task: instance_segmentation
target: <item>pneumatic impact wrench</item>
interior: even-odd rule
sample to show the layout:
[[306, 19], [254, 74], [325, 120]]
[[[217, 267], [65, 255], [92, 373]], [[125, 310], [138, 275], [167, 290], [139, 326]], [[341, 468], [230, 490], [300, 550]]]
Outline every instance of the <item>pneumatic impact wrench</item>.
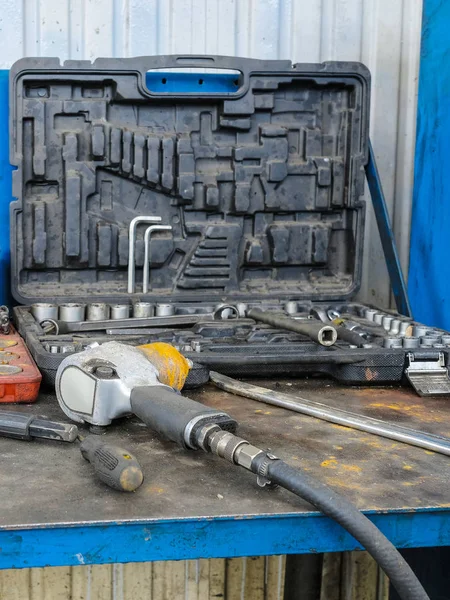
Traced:
[[173, 346], [163, 343], [158, 343], [135, 347], [117, 342], [109, 342], [69, 356], [60, 363], [55, 384], [59, 404], [68, 417], [77, 422], [83, 422], [98, 426], [107, 426], [114, 419], [134, 413], [153, 430], [184, 447], [194, 449], [201, 447], [196, 439], [204, 426], [214, 424], [222, 430], [235, 431], [237, 424], [229, 415], [182, 396], [179, 391], [183, 386], [191, 367], [191, 362], [180, 354]]
[[208, 407], [179, 394], [192, 364], [170, 345], [160, 343], [134, 347], [117, 342], [110, 342], [64, 358], [59, 367], [56, 379], [56, 392], [61, 408], [73, 420], [101, 426], [108, 426], [113, 419], [134, 413], [155, 431], [185, 448], [200, 449], [217, 455], [256, 474], [261, 485], [276, 484], [305, 499], [344, 527], [376, 560], [389, 578], [402, 600], [427, 600], [428, 596], [403, 557], [375, 525], [344, 497], [303, 471], [295, 469], [270, 453], [254, 446], [247, 441], [235, 435], [237, 424], [227, 413]]

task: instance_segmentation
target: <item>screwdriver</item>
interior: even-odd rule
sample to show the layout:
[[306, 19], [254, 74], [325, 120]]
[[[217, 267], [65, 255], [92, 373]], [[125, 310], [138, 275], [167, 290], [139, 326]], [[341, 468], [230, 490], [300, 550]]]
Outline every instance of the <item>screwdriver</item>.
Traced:
[[115, 445], [105, 443], [102, 439], [96, 436], [89, 436], [82, 440], [76, 425], [53, 421], [41, 416], [2, 410], [0, 414], [0, 436], [30, 441], [36, 438], [47, 439], [72, 443], [77, 440], [81, 441], [80, 449], [82, 456], [93, 465], [95, 474], [100, 480], [113, 489], [129, 492], [136, 490], [143, 483], [143, 472], [136, 458], [126, 450]]
[[136, 458], [126, 450], [115, 445], [105, 443], [96, 436], [92, 435], [86, 438], [81, 442], [80, 449], [82, 456], [91, 463], [98, 478], [111, 488], [121, 491], [128, 492], [132, 492], [139, 488], [143, 481], [143, 472]]

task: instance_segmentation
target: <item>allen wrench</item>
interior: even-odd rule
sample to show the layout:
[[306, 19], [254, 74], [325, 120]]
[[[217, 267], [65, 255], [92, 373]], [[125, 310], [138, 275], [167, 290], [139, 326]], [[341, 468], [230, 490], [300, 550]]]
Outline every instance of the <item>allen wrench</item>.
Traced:
[[144, 236], [144, 254], [143, 277], [143, 286], [142, 293], [148, 293], [150, 272], [150, 247], [151, 235], [153, 231], [171, 231], [173, 226], [167, 225], [150, 225], [146, 230]]
[[158, 216], [138, 216], [133, 218], [129, 226], [129, 246], [128, 269], [128, 293], [132, 295], [135, 291], [135, 246], [137, 225], [141, 223], [151, 223], [160, 222], [162, 219]]

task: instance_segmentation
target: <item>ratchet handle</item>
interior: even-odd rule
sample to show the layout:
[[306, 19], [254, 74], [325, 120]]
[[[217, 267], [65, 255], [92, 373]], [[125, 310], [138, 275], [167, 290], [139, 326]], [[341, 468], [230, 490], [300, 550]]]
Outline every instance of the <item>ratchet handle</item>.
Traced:
[[81, 453], [85, 459], [91, 463], [98, 478], [107, 485], [112, 488], [120, 491], [131, 492], [139, 488], [143, 481], [143, 472], [136, 458], [126, 450], [115, 445], [107, 444], [94, 436], [89, 436], [83, 440], [80, 446]]
[[237, 423], [224, 412], [211, 408], [178, 393], [168, 386], [160, 385], [156, 386], [141, 386], [133, 389], [130, 397], [132, 412], [142, 420], [151, 429], [166, 438], [184, 447], [195, 447], [193, 440], [196, 428], [207, 423], [216, 423], [228, 430], [236, 430]]

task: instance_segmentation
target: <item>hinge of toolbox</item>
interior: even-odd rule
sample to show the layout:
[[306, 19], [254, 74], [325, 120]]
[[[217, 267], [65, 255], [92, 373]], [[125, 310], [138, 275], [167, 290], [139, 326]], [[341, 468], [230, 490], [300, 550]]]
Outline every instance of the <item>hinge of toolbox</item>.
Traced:
[[412, 353], [407, 353], [407, 358], [408, 364], [405, 371], [406, 376], [414, 389], [421, 396], [450, 395], [450, 380], [447, 367], [445, 365], [445, 359], [444, 354], [440, 352], [437, 359], [435, 356], [427, 357], [422, 356], [417, 357]]

